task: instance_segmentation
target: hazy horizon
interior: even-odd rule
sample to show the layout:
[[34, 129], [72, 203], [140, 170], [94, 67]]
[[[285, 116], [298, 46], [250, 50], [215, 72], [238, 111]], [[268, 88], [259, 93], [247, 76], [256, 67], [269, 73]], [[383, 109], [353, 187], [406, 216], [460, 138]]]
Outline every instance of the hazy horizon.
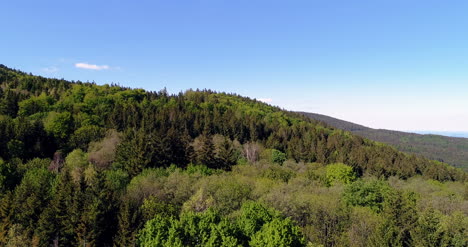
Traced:
[[100, 84], [115, 82], [125, 86], [156, 90], [166, 87], [172, 93], [192, 88], [202, 88], [235, 93], [264, 101], [288, 110], [314, 112], [372, 127], [404, 131], [426, 130], [452, 132], [468, 132], [468, 71], [466, 67], [468, 63], [468, 34], [462, 31], [468, 25], [467, 2], [455, 0], [448, 5], [438, 1], [393, 1], [389, 2], [349, 1], [336, 2], [318, 1], [299, 1], [292, 3], [269, 1], [247, 1], [225, 2], [207, 0], [199, 1], [142, 1], [137, 3], [106, 1], [19, 1], [8, 1], [2, 5], [3, 13], [0, 17], [6, 35], [0, 41], [1, 64], [35, 74], [72, 80], [94, 81]]

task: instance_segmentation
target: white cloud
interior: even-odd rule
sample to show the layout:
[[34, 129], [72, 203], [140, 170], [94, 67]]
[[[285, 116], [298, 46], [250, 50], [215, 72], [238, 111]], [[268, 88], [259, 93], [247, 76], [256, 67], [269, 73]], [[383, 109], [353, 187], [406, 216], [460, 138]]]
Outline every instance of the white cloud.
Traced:
[[273, 100], [270, 98], [260, 98], [256, 100], [266, 103], [271, 103]]
[[55, 73], [59, 71], [59, 69], [57, 67], [53, 66], [50, 67], [42, 68], [42, 71], [46, 73]]
[[77, 68], [85, 69], [96, 70], [105, 70], [110, 69], [110, 66], [106, 65], [99, 65], [84, 63], [76, 63], [75, 66]]

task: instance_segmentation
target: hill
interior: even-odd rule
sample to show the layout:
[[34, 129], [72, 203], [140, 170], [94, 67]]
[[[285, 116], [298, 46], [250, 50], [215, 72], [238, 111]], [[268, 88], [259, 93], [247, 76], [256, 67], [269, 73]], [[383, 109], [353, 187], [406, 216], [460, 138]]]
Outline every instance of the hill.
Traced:
[[295, 112], [289, 112], [239, 95], [196, 90], [170, 95], [164, 90], [154, 92], [111, 85], [102, 85], [41, 77], [0, 66], [0, 246], [328, 246], [425, 246], [436, 241], [436, 246], [464, 246], [468, 225], [466, 191], [467, 173], [443, 163], [400, 152], [388, 145], [372, 141], [342, 130], [332, 128]]
[[441, 161], [462, 169], [466, 171], [468, 170], [468, 138], [455, 137], [451, 137], [429, 134], [419, 134], [388, 130], [384, 129], [374, 129], [346, 121], [323, 115], [314, 113], [309, 113], [301, 112], [301, 114], [339, 129], [350, 131], [355, 134], [375, 141], [385, 143], [395, 147], [401, 151], [421, 155], [430, 159]]

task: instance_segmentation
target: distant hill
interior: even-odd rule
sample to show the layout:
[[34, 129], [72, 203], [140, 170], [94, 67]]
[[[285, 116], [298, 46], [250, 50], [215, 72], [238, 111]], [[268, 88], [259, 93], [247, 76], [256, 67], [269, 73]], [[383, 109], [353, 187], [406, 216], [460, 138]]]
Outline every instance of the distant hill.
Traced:
[[319, 114], [302, 112], [300, 113], [310, 118], [324, 123], [335, 128], [349, 131], [355, 134], [378, 142], [382, 142], [394, 146], [399, 150], [405, 152], [422, 155], [428, 158], [441, 161], [463, 169], [466, 171], [468, 170], [468, 138], [450, 137], [431, 134], [419, 134], [388, 130], [384, 129], [374, 129], [350, 122]]
[[446, 136], [451, 137], [468, 138], [468, 132], [462, 132], [444, 131], [408, 131], [412, 133], [423, 134], [429, 134]]

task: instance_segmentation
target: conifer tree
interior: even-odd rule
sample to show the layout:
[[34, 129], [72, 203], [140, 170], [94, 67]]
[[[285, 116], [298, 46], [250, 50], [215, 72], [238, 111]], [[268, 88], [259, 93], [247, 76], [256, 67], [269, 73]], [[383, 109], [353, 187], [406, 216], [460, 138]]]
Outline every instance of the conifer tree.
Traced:
[[201, 147], [199, 151], [198, 149], [197, 158], [199, 163], [205, 165], [210, 168], [216, 168], [215, 152], [215, 148], [211, 136], [204, 133], [201, 137]]
[[13, 196], [11, 192], [6, 192], [8, 193], [4, 193], [2, 197], [0, 197], [0, 246], [2, 246], [6, 245], [8, 232], [12, 225], [12, 217], [13, 209], [12, 211], [13, 205]]
[[235, 150], [233, 149], [231, 141], [227, 138], [225, 137], [223, 142], [220, 146], [218, 152], [217, 159], [218, 157], [218, 166], [215, 168], [228, 169], [233, 165], [235, 165], [237, 160], [236, 159]]

